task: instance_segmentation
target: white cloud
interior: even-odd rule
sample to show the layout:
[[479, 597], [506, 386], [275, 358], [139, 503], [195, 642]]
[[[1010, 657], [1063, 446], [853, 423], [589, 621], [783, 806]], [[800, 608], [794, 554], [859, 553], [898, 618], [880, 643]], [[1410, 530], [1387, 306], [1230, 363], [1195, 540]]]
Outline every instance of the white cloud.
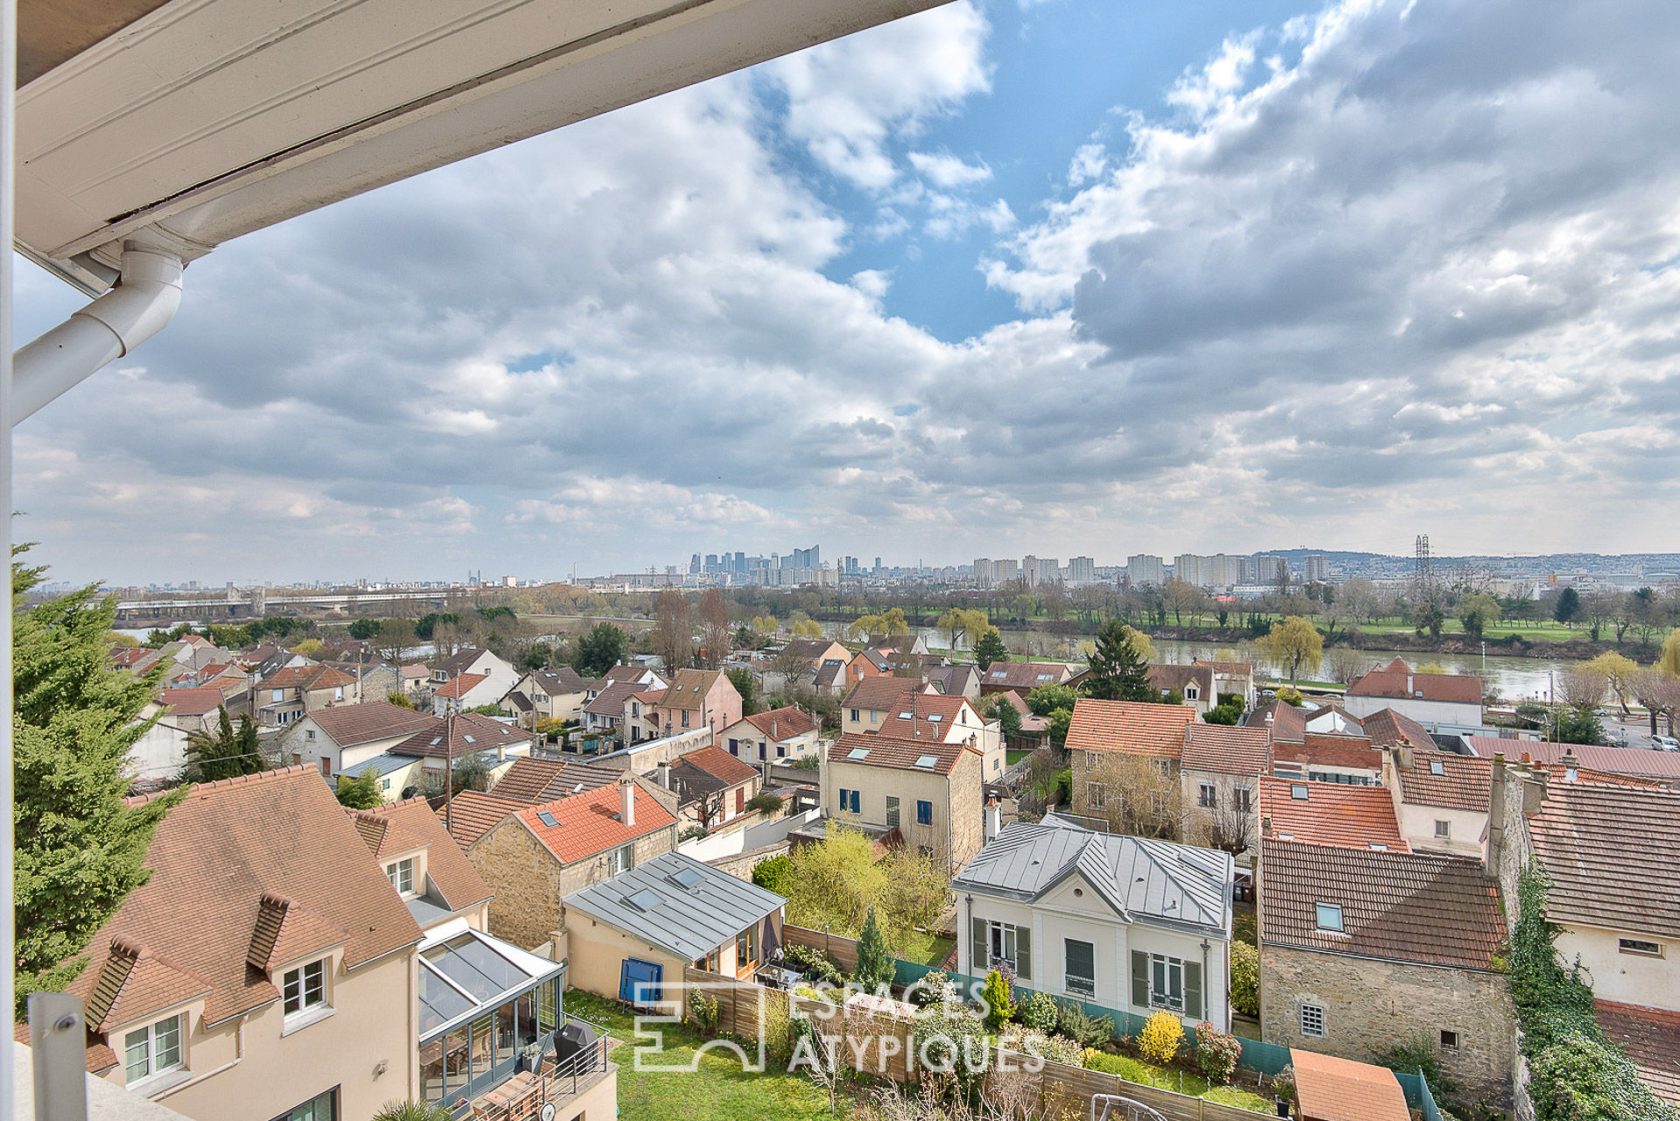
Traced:
[[984, 164], [969, 164], [958, 157], [945, 153], [911, 152], [908, 157], [915, 170], [936, 187], [947, 189], [969, 186], [989, 180], [992, 176], [991, 169]]

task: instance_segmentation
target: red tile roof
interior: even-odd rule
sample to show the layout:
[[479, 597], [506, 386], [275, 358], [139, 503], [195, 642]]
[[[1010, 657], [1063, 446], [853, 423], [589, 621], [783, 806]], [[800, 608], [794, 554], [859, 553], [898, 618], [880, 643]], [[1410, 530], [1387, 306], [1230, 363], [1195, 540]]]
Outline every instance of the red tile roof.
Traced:
[[1392, 1071], [1387, 1068], [1299, 1049], [1291, 1049], [1300, 1117], [1304, 1121], [1410, 1121], [1411, 1115], [1404, 1093]]
[[[100, 985], [110, 959], [136, 947], [149, 947], [161, 964], [207, 989], [205, 1018], [213, 1024], [280, 998], [265, 975], [250, 969], [248, 961], [267, 894], [318, 917], [306, 925], [344, 932], [346, 965], [352, 967], [418, 942], [420, 931], [317, 769], [292, 767], [195, 786], [158, 824], [145, 859], [152, 878], [133, 892], [87, 946], [90, 964], [69, 988], [86, 1000]], [[122, 1016], [140, 1017], [159, 1008], [158, 1000], [178, 1001], [189, 984], [176, 978], [141, 997], [124, 995]]]
[[379, 700], [356, 704], [335, 706], [310, 713], [307, 717], [330, 739], [342, 748], [397, 736], [405, 736], [436, 727], [441, 729], [443, 721], [437, 717]]
[[563, 796], [612, 784], [622, 772], [614, 768], [594, 765], [583, 762], [519, 757], [494, 782], [491, 791], [495, 796], [527, 804], [551, 801]]
[[433, 723], [388, 749], [391, 754], [437, 758], [447, 755], [454, 758], [491, 750], [516, 748], [529, 745], [533, 734], [479, 713], [464, 712], [455, 714], [449, 744], [445, 745], [445, 730], [450, 721], [433, 717]]
[[1075, 705], [1066, 741], [1067, 750], [1114, 752], [1160, 758], [1180, 759], [1183, 752], [1187, 727], [1198, 719], [1195, 709], [1188, 706], [1079, 698]]
[[865, 678], [857, 683], [842, 702], [842, 709], [856, 708], [861, 710], [884, 711], [892, 707], [905, 693], [913, 691], [931, 693], [933, 689], [916, 679], [884, 675]]
[[1375, 745], [1385, 747], [1406, 744], [1420, 751], [1436, 752], [1440, 749], [1425, 728], [1416, 721], [1391, 708], [1385, 708], [1360, 719], [1364, 733]]
[[1492, 768], [1491, 761], [1477, 757], [1432, 752], [1413, 754], [1409, 768], [1399, 769], [1398, 776], [1403, 802], [1407, 804], [1485, 813], [1489, 810]]
[[449, 699], [458, 699], [477, 686], [488, 679], [489, 674], [461, 673], [452, 678], [436, 690], [436, 695]]
[[206, 686], [195, 688], [176, 688], [162, 690], [157, 701], [171, 713], [184, 716], [203, 716], [214, 712], [225, 703], [222, 691], [215, 687]]
[[1659, 1098], [1680, 1107], [1680, 1012], [1599, 1000], [1595, 1004], [1595, 1017], [1607, 1036], [1619, 1044], [1637, 1069], [1640, 1078]]
[[1073, 667], [1062, 663], [1012, 662], [994, 662], [979, 676], [982, 688], [997, 691], [1003, 689], [1017, 689], [1024, 693], [1043, 685], [1064, 683], [1074, 675]]
[[[868, 733], [842, 735], [829, 749], [828, 762], [917, 771], [950, 776], [965, 752], [974, 752], [978, 757], [978, 749], [966, 744], [951, 744], [931, 739], [911, 740], [888, 735]], [[930, 766], [920, 767], [916, 763], [924, 758], [930, 760]], [[853, 752], [863, 753], [854, 759]]]
[[950, 732], [963, 710], [968, 709], [970, 725], [982, 724], [977, 712], [965, 697], [928, 693], [908, 693], [901, 696], [886, 713], [875, 733], [900, 739], [941, 740], [949, 738]]
[[1376, 773], [1381, 771], [1382, 754], [1365, 737], [1307, 733], [1299, 743], [1275, 742], [1273, 749], [1274, 764], [1293, 764], [1305, 767], [1315, 764], [1322, 766], [1364, 770]]
[[[423, 797], [415, 797], [366, 811], [350, 811], [375, 857], [382, 862], [400, 854], [425, 848], [427, 875], [450, 909], [456, 911], [487, 901], [493, 894], [474, 866], [468, 861]], [[361, 828], [369, 819], [384, 826], [376, 843], [369, 839], [374, 830]]]
[[1397, 853], [1410, 851], [1397, 821], [1390, 790], [1379, 786], [1358, 786], [1265, 777], [1260, 780], [1259, 803], [1262, 823], [1269, 819], [1272, 830], [1270, 836], [1278, 840], [1366, 849], [1377, 844]]
[[524, 801], [469, 790], [456, 793], [450, 802], [434, 811], [441, 823], [447, 821], [447, 827], [456, 844], [463, 849], [469, 847], [486, 833], [529, 803]]
[[1257, 726], [1269, 729], [1274, 743], [1293, 742], [1300, 743], [1305, 735], [1305, 712], [1283, 701], [1274, 700], [1256, 710], [1246, 721], [1247, 726]]
[[818, 726], [811, 716], [795, 706], [787, 706], [744, 717], [747, 721], [772, 741], [780, 742], [816, 730]]
[[1182, 766], [1188, 769], [1255, 778], [1269, 772], [1271, 755], [1270, 737], [1264, 728], [1193, 723], [1188, 726], [1186, 743], [1182, 755]]
[[[545, 804], [520, 809], [516, 815], [544, 846], [564, 864], [570, 864], [612, 849], [675, 824], [677, 820], [652, 795], [632, 784], [634, 825], [627, 825], [620, 820], [621, 797], [619, 784], [615, 784]], [[558, 823], [550, 826], [540, 818], [546, 813]]]
[[1485, 736], [1466, 737], [1472, 749], [1477, 755], [1491, 758], [1495, 753], [1503, 753], [1506, 759], [1513, 762], [1528, 758], [1538, 763], [1551, 764], [1560, 762], [1566, 754], [1573, 754], [1582, 766], [1603, 772], [1663, 779], [1671, 783], [1680, 782], [1680, 754], [1631, 748], [1562, 744], [1543, 741], [1511, 739]]
[[296, 667], [290, 667], [279, 670], [260, 681], [259, 687], [265, 689], [289, 689], [294, 688], [312, 691], [327, 688], [351, 687], [356, 684], [354, 678], [329, 666], [318, 664]]
[[760, 776], [758, 770], [714, 744], [681, 755], [675, 762], [684, 763], [710, 775], [728, 788], [754, 780]]
[[[1406, 853], [1262, 839], [1259, 868], [1262, 959], [1270, 946], [1334, 953], [1490, 972], [1507, 933], [1497, 885], [1477, 861], [1432, 854]], [[1341, 906], [1344, 932], [1318, 930], [1318, 903]]]
[[727, 685], [727, 691], [732, 691], [734, 687], [720, 670], [679, 669], [658, 704], [661, 709], [698, 711], [702, 709], [710, 692], [721, 682]]
[[1680, 793], [1657, 789], [1553, 780], [1547, 784], [1546, 798], [1527, 822], [1535, 856], [1552, 880], [1546, 913], [1552, 921], [1564, 924], [1575, 922], [1680, 940], [1680, 870], [1673, 859], [1680, 850]]
[[1480, 705], [1483, 694], [1483, 684], [1479, 676], [1417, 673], [1400, 663], [1401, 669], [1392, 663], [1387, 667], [1372, 670], [1355, 678], [1348, 686], [1346, 692], [1347, 696], [1417, 699], [1432, 701]]

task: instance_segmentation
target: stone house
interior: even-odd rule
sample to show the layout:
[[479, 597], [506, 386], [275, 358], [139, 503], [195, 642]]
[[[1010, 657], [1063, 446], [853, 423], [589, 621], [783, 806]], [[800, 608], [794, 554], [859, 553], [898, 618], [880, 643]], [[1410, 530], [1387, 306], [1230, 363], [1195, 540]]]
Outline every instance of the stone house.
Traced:
[[[1072, 812], [1080, 817], [1103, 822], [1114, 832], [1127, 832], [1126, 821], [1146, 814], [1168, 830], [1176, 827], [1180, 813], [1179, 799], [1180, 769], [1188, 727], [1198, 720], [1195, 710], [1187, 706], [1100, 700], [1081, 698], [1075, 704], [1066, 742], [1072, 769]], [[1150, 805], [1123, 810], [1127, 798], [1150, 800]]]
[[1258, 807], [1258, 782], [1269, 771], [1271, 744], [1266, 729], [1191, 722], [1185, 728], [1185, 738], [1179, 766], [1183, 820], [1182, 839], [1232, 852], [1240, 866], [1251, 867], [1258, 850], [1260, 815]]
[[1262, 1036], [1268, 1042], [1369, 1062], [1399, 1043], [1422, 1041], [1437, 1051], [1443, 1072], [1460, 1086], [1464, 1098], [1510, 1107], [1515, 1046], [1514, 1014], [1498, 959], [1507, 931], [1497, 883], [1477, 861], [1448, 856], [1263, 838], [1258, 869], [1260, 896], [1258, 909]]
[[678, 794], [679, 818], [684, 826], [700, 826], [714, 831], [749, 814], [747, 803], [759, 792], [763, 779], [759, 769], [713, 744], [680, 755], [665, 769], [659, 770], [666, 784]]
[[561, 924], [562, 897], [675, 849], [678, 821], [674, 813], [653, 791], [651, 782], [625, 773], [611, 784], [541, 804], [515, 807], [466, 847], [467, 857], [496, 894], [489, 911], [492, 934], [532, 950], [549, 943]]
[[969, 742], [951, 743], [936, 739], [902, 739], [884, 734], [843, 735], [830, 747], [821, 771], [822, 805], [825, 821], [864, 827], [881, 837], [895, 833], [953, 876], [980, 850], [983, 838], [984, 792], [981, 749]]

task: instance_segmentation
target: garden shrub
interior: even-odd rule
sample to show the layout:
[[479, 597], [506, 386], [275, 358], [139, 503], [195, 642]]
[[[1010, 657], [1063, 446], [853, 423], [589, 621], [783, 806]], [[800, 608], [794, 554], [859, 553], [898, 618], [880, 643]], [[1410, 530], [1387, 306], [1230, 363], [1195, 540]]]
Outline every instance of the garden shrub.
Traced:
[[691, 990], [688, 996], [688, 1006], [695, 1023], [702, 1035], [710, 1039], [716, 1029], [720, 1011], [718, 1001], [704, 990]]
[[1114, 1023], [1109, 1016], [1092, 1017], [1078, 1001], [1063, 1001], [1059, 1007], [1057, 1031], [1082, 1047], [1093, 1048], [1103, 1046], [1114, 1039]]
[[986, 1024], [989, 1029], [996, 1031], [1014, 1018], [1015, 1010], [1009, 982], [1000, 970], [992, 969], [986, 975], [980, 999], [984, 1002]]
[[1170, 1063], [1178, 1053], [1184, 1038], [1183, 1027], [1177, 1016], [1167, 1010], [1160, 1010], [1151, 1015], [1139, 1035], [1137, 1044], [1140, 1055], [1146, 1060], [1160, 1064]]
[[1425, 1035], [1414, 1039], [1397, 1043], [1375, 1057], [1375, 1063], [1401, 1073], [1414, 1074], [1421, 1073], [1429, 1085], [1432, 1096], [1439, 1098], [1449, 1097], [1456, 1092], [1457, 1086], [1443, 1074], [1438, 1053], [1431, 1039]]
[[1196, 1027], [1195, 1064], [1211, 1084], [1222, 1085], [1230, 1082], [1242, 1053], [1242, 1044], [1234, 1035], [1220, 1031], [1212, 1023], [1204, 1022]]
[[930, 970], [906, 989], [906, 998], [914, 1004], [922, 1007], [953, 1002], [959, 999], [956, 984], [947, 973], [939, 970]]
[[1000, 1044], [1012, 1051], [1023, 1054], [1035, 1054], [1047, 1060], [1077, 1067], [1083, 1065], [1082, 1049], [1076, 1044], [1064, 1037], [1017, 1026], [1006, 1030], [1000, 1037]]
[[1035, 992], [1019, 1005], [1017, 1017], [1025, 1026], [1041, 1033], [1049, 1034], [1055, 1032], [1060, 1014], [1055, 999], [1047, 993]]
[[916, 1020], [911, 1039], [912, 1053], [920, 1068], [930, 1072], [950, 1071], [950, 1088], [955, 1099], [966, 1102], [982, 1080], [989, 1063], [990, 1054], [986, 1027], [978, 1013], [959, 1002], [934, 1007]]
[[844, 986], [847, 978], [835, 961], [823, 951], [814, 947], [788, 943], [784, 948], [784, 960], [791, 966], [814, 976], [817, 980], [837, 987]]
[[1230, 948], [1231, 992], [1232, 1005], [1238, 1011], [1249, 1016], [1259, 1016], [1259, 967], [1257, 950], [1252, 944], [1242, 941], [1232, 941]]
[[1276, 1098], [1292, 1104], [1296, 1101], [1297, 1094], [1295, 1076], [1292, 1065], [1287, 1065], [1271, 1079], [1272, 1092]]

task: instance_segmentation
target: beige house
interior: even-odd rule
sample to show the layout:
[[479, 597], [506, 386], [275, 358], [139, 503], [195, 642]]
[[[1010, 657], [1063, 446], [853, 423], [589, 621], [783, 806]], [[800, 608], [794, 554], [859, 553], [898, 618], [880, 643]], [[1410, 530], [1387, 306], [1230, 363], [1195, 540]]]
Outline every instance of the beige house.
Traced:
[[1147, 675], [1150, 685], [1166, 700], [1176, 695], [1176, 701], [1194, 709], [1198, 716], [1205, 716], [1217, 703], [1214, 669], [1208, 666], [1155, 663], [1148, 666]]
[[747, 716], [725, 729], [718, 742], [731, 755], [758, 766], [762, 770], [778, 762], [815, 758], [820, 750], [819, 725], [813, 717], [794, 705]]
[[141, 720], [153, 721], [128, 752], [128, 771], [137, 781], [174, 779], [185, 766], [189, 738], [194, 732], [213, 731], [219, 726], [219, 713], [225, 702], [222, 692], [214, 687], [165, 689], [141, 712]]
[[1147, 810], [1164, 830], [1176, 827], [1179, 817], [1178, 797], [1180, 768], [1189, 726], [1198, 720], [1195, 710], [1187, 706], [1099, 700], [1080, 697], [1075, 706], [1066, 741], [1072, 769], [1072, 812], [1079, 817], [1102, 822], [1117, 832], [1126, 832], [1126, 818], [1141, 819], [1145, 806], [1122, 810], [1128, 793], [1151, 800]]
[[573, 987], [644, 1007], [680, 997], [680, 992], [667, 990], [666, 985], [682, 982], [686, 968], [693, 967], [736, 980], [750, 980], [782, 944], [784, 898], [685, 855], [672, 851], [565, 897], [561, 940]]
[[977, 747], [982, 755], [982, 775], [985, 782], [1000, 782], [1005, 768], [1005, 754], [1000, 722], [985, 719], [968, 699], [962, 696], [948, 696], [930, 692], [909, 692], [900, 696], [889, 709], [874, 733], [898, 739], [932, 739], [954, 744], [962, 743]]
[[146, 857], [151, 879], [133, 892], [88, 944], [88, 966], [69, 988], [87, 1003], [89, 1070], [201, 1121], [296, 1116], [367, 1118], [385, 1101], [417, 1095], [419, 1011], [415, 998], [416, 951], [423, 932], [316, 770], [294, 767], [198, 786], [158, 824]]
[[495, 893], [490, 912], [491, 933], [523, 947], [536, 949], [549, 943], [561, 925], [561, 899], [569, 894], [675, 848], [679, 821], [648, 780], [625, 773], [613, 783], [545, 803], [515, 807], [466, 847], [466, 856]]
[[913, 679], [888, 675], [880, 675], [865, 678], [853, 686], [841, 703], [841, 731], [846, 734], [860, 734], [880, 731], [899, 700], [908, 693], [931, 694], [938, 692], [932, 686]]
[[337, 706], [307, 714], [283, 734], [279, 742], [278, 753], [290, 763], [311, 765], [327, 775], [337, 775], [386, 752], [418, 732], [442, 728], [442, 722], [428, 713], [417, 712], [380, 699], [352, 705]]
[[683, 826], [699, 826], [710, 831], [742, 824], [751, 812], [746, 805], [759, 792], [763, 779], [757, 768], [712, 744], [679, 756], [662, 775], [668, 787], [678, 792], [679, 817]]
[[298, 721], [308, 714], [337, 705], [358, 703], [362, 698], [355, 678], [329, 666], [318, 664], [309, 665], [285, 668], [263, 678], [252, 686], [253, 705], [258, 723], [264, 727], [285, 727]]
[[1265, 728], [1192, 723], [1186, 725], [1184, 745], [1180, 758], [1181, 806], [1184, 821], [1181, 836], [1186, 840], [1231, 852], [1240, 866], [1251, 867], [1257, 855], [1260, 832], [1260, 816], [1258, 812], [1258, 782], [1269, 770], [1271, 741]]
[[534, 727], [536, 721], [551, 720], [581, 722], [583, 708], [588, 695], [587, 682], [568, 665], [526, 673], [500, 701], [503, 711], [518, 718], [529, 727]]
[[983, 839], [984, 791], [981, 750], [971, 743], [950, 743], [936, 739], [901, 739], [882, 734], [842, 736], [828, 751], [821, 776], [825, 822], [863, 827], [879, 836], [895, 832], [952, 876], [981, 849]]

